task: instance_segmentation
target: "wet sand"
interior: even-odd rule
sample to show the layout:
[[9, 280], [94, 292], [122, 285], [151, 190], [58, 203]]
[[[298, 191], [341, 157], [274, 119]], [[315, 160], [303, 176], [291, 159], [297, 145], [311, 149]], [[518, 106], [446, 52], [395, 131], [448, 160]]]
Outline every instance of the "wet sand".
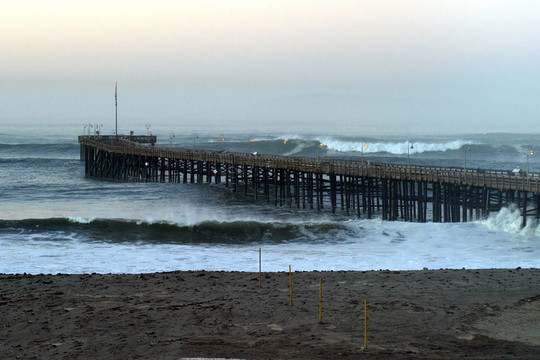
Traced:
[[[259, 359], [378, 359], [398, 358], [453, 359], [457, 358], [480, 359], [536, 359], [540, 357], [540, 269], [519, 269], [337, 272], [293, 272], [293, 306], [290, 305], [288, 273], [265, 273], [262, 278], [262, 288], [258, 288], [258, 274], [243, 272], [174, 272], [136, 275], [98, 274], [72, 275], [0, 275], [0, 359], [179, 359], [185, 357], [209, 357]], [[364, 299], [368, 302], [368, 347], [364, 349]], [[323, 279], [322, 324], [318, 320], [319, 278]]]

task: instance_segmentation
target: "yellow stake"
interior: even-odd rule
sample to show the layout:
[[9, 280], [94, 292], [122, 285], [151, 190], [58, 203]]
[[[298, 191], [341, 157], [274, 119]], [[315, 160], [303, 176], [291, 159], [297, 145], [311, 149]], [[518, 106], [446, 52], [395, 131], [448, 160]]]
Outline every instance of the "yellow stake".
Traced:
[[292, 282], [292, 278], [291, 265], [289, 265], [289, 276], [290, 294], [290, 301], [292, 307], [293, 305], [293, 297]]
[[367, 298], [365, 301], [365, 305], [364, 309], [365, 311], [364, 324], [364, 350], [367, 350]]
[[320, 278], [319, 281], [319, 323], [322, 323], [322, 278]]
[[261, 272], [262, 268], [261, 263], [261, 248], [259, 248], [259, 288], [262, 288], [262, 277]]

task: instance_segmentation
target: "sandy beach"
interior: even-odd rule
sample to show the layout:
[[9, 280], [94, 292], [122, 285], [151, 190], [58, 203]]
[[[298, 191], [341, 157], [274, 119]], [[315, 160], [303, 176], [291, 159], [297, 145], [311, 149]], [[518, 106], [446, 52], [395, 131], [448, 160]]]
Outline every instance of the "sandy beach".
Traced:
[[[532, 359], [540, 357], [540, 269], [518, 269], [336, 272], [293, 272], [293, 306], [290, 305], [289, 273], [263, 273], [261, 289], [257, 273], [192, 271], [128, 275], [106, 274], [64, 275], [0, 275], [0, 359], [107, 359], [178, 359], [186, 357], [207, 357], [261, 359], [372, 359], [405, 358]], [[368, 303], [367, 349], [364, 349], [364, 300]], [[322, 279], [322, 323], [319, 323], [319, 278]]]

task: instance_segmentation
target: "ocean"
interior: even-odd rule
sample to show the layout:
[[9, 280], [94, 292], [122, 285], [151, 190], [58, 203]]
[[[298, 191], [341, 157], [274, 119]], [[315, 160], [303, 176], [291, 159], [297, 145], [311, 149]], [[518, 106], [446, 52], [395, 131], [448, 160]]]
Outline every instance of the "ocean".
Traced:
[[[77, 136], [88, 130], [80, 126], [26, 128], [12, 125], [0, 125], [0, 273], [132, 273], [186, 270], [258, 271], [258, 250], [262, 248], [262, 271], [287, 271], [290, 264], [293, 270], [401, 270], [451, 268], [495, 268], [540, 267], [540, 230], [532, 220], [523, 230], [518, 210], [506, 207], [485, 219], [466, 223], [415, 223], [383, 221], [379, 218], [368, 219], [286, 207], [281, 208], [231, 191], [222, 185], [151, 183], [121, 183], [85, 178], [84, 163], [80, 161]], [[267, 133], [216, 132], [182, 133], [173, 127], [154, 130], [159, 145], [304, 156], [365, 160], [394, 163], [496, 169], [540, 171], [540, 135], [495, 133], [452, 136], [369, 136], [279, 132]], [[147, 134], [144, 127], [135, 133]], [[532, 151], [539, 155], [528, 155]]]

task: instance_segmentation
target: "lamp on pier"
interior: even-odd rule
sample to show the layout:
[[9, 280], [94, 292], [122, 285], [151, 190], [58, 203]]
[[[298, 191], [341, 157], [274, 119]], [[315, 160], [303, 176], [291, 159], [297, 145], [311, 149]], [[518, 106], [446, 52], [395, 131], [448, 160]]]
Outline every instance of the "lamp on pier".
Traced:
[[465, 149], [464, 156], [464, 171], [467, 172], [467, 154], [469, 150], [470, 152], [470, 147], [466, 147]]
[[530, 156], [534, 155], [534, 151], [530, 150], [532, 151], [527, 152], [527, 176], [529, 172], [529, 156]]
[[368, 144], [366, 143], [364, 143], [362, 147], [362, 155], [361, 160], [363, 164], [364, 160], [364, 148], [368, 149], [366, 148], [368, 148]]
[[220, 145], [219, 147], [222, 151], [224, 148], [223, 144], [225, 141], [226, 140], [224, 135], [221, 135], [220, 138]]
[[414, 149], [413, 144], [409, 143], [409, 141], [407, 141], [407, 148], [408, 164], [409, 169], [410, 167], [410, 149]]
[[170, 135], [170, 146], [172, 149], [172, 140], [175, 136], [174, 132], [171, 132]]
[[283, 156], [283, 151], [284, 145], [288, 144], [287, 143], [287, 140], [283, 140], [282, 144], [281, 145], [281, 156]]
[[321, 159], [320, 158], [320, 149], [324, 146], [326, 145], [321, 141], [320, 141], [317, 148], [317, 160]]
[[101, 132], [101, 128], [103, 127], [103, 124], [97, 124], [97, 122], [94, 126], [94, 134], [98, 136], [99, 136]]

